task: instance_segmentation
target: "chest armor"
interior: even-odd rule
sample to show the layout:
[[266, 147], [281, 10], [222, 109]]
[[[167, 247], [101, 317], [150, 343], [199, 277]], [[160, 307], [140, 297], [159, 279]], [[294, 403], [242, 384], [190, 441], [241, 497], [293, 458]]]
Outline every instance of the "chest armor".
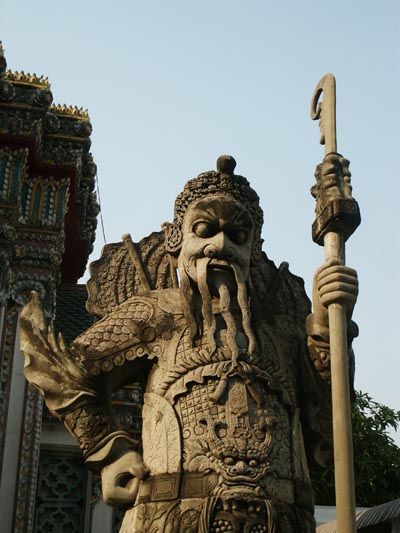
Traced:
[[251, 358], [246, 352], [247, 341], [240, 332], [237, 336], [240, 353], [239, 361], [233, 366], [229, 349], [225, 348], [224, 331], [220, 332], [215, 353], [211, 353], [204, 337], [198, 346], [192, 348], [188, 333], [184, 331], [170, 351], [164, 365], [160, 360], [150, 377], [145, 395], [143, 437], [144, 459], [153, 476], [184, 472], [186, 478], [191, 480], [191, 494], [193, 494], [193, 478], [200, 484], [199, 497], [212, 495], [233, 498], [253, 498], [256, 490], [262, 499], [280, 494], [286, 502], [293, 500], [293, 477], [300, 466], [294, 464], [292, 449], [296, 422], [295, 410], [287, 390], [272, 372], [277, 355], [275, 350], [290, 348], [277, 341], [276, 328], [263, 333], [264, 345], [260, 351], [262, 355]]

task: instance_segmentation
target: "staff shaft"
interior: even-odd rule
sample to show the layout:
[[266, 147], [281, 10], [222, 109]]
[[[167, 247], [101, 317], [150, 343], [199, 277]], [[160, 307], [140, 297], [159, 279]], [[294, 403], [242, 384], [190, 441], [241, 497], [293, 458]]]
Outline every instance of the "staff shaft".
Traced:
[[[346, 307], [339, 303], [331, 303], [328, 308], [329, 320], [331, 364], [332, 401], [333, 427], [336, 505], [337, 527], [338, 533], [356, 533], [355, 506], [355, 493], [353, 455], [349, 375]], [[326, 261], [334, 260], [341, 264], [345, 265], [345, 246], [343, 237], [339, 233], [330, 232], [325, 235], [324, 240], [325, 257]]]

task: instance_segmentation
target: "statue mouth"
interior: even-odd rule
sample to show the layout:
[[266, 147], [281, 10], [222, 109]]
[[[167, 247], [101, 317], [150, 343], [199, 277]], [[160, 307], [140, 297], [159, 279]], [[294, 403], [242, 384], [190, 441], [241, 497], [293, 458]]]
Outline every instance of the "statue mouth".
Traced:
[[254, 486], [254, 483], [257, 483], [261, 478], [265, 476], [264, 468], [263, 470], [258, 469], [258, 470], [252, 472], [240, 473], [229, 471], [222, 472], [224, 479], [229, 483], [237, 484], [241, 484], [249, 486]]
[[241, 481], [237, 480], [233, 481], [229, 480], [225, 480], [225, 482], [221, 488], [220, 492], [225, 498], [234, 499], [238, 497], [242, 500], [244, 499], [247, 500], [251, 499], [252, 500], [256, 499], [262, 495], [262, 490], [258, 484], [261, 478], [260, 476], [257, 480], [252, 480], [252, 482]]
[[210, 269], [218, 271], [232, 271], [232, 267], [230, 263], [228, 261], [219, 259], [212, 259], [209, 263], [207, 267]]

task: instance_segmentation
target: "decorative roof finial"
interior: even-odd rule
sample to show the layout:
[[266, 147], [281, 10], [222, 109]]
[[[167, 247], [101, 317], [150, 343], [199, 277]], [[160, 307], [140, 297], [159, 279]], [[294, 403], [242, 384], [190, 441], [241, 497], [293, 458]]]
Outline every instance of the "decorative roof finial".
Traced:
[[3, 75], [5, 72], [7, 68], [7, 64], [6, 60], [4, 56], [4, 47], [3, 49], [2, 41], [0, 41], [0, 75]]
[[221, 155], [217, 160], [216, 167], [217, 165], [217, 171], [224, 174], [233, 175], [236, 166], [236, 162], [234, 158], [232, 156], [228, 155]]

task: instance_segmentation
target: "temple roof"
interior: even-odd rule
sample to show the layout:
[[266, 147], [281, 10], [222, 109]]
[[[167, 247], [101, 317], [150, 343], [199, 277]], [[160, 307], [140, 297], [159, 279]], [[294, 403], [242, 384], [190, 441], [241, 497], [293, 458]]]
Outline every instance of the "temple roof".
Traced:
[[[0, 150], [12, 151], [27, 150], [24, 168], [21, 172], [21, 182], [30, 182], [33, 188], [36, 179], [68, 181], [68, 202], [62, 230], [65, 238], [61, 243], [59, 253], [63, 255], [60, 266], [61, 282], [74, 283], [83, 275], [90, 254], [93, 248], [99, 208], [95, 193], [96, 175], [97, 169], [90, 152], [92, 127], [87, 109], [63, 104], [53, 104], [53, 96], [48, 78], [29, 73], [8, 71], [3, 48], [0, 41]], [[48, 201], [45, 194], [40, 202]]]
[[[386, 503], [357, 513], [356, 522], [357, 530], [363, 530], [363, 528], [368, 528], [368, 532], [373, 530], [369, 528], [375, 525], [386, 523], [400, 518], [400, 498]], [[317, 528], [317, 533], [337, 533], [337, 522], [333, 521], [322, 525]]]
[[89, 313], [86, 309], [86, 305], [87, 295], [86, 286], [81, 284], [62, 284], [57, 288], [56, 311], [56, 316], [54, 324], [56, 332], [61, 332], [64, 339], [68, 344], [79, 335], [91, 326], [94, 322], [94, 316]]

